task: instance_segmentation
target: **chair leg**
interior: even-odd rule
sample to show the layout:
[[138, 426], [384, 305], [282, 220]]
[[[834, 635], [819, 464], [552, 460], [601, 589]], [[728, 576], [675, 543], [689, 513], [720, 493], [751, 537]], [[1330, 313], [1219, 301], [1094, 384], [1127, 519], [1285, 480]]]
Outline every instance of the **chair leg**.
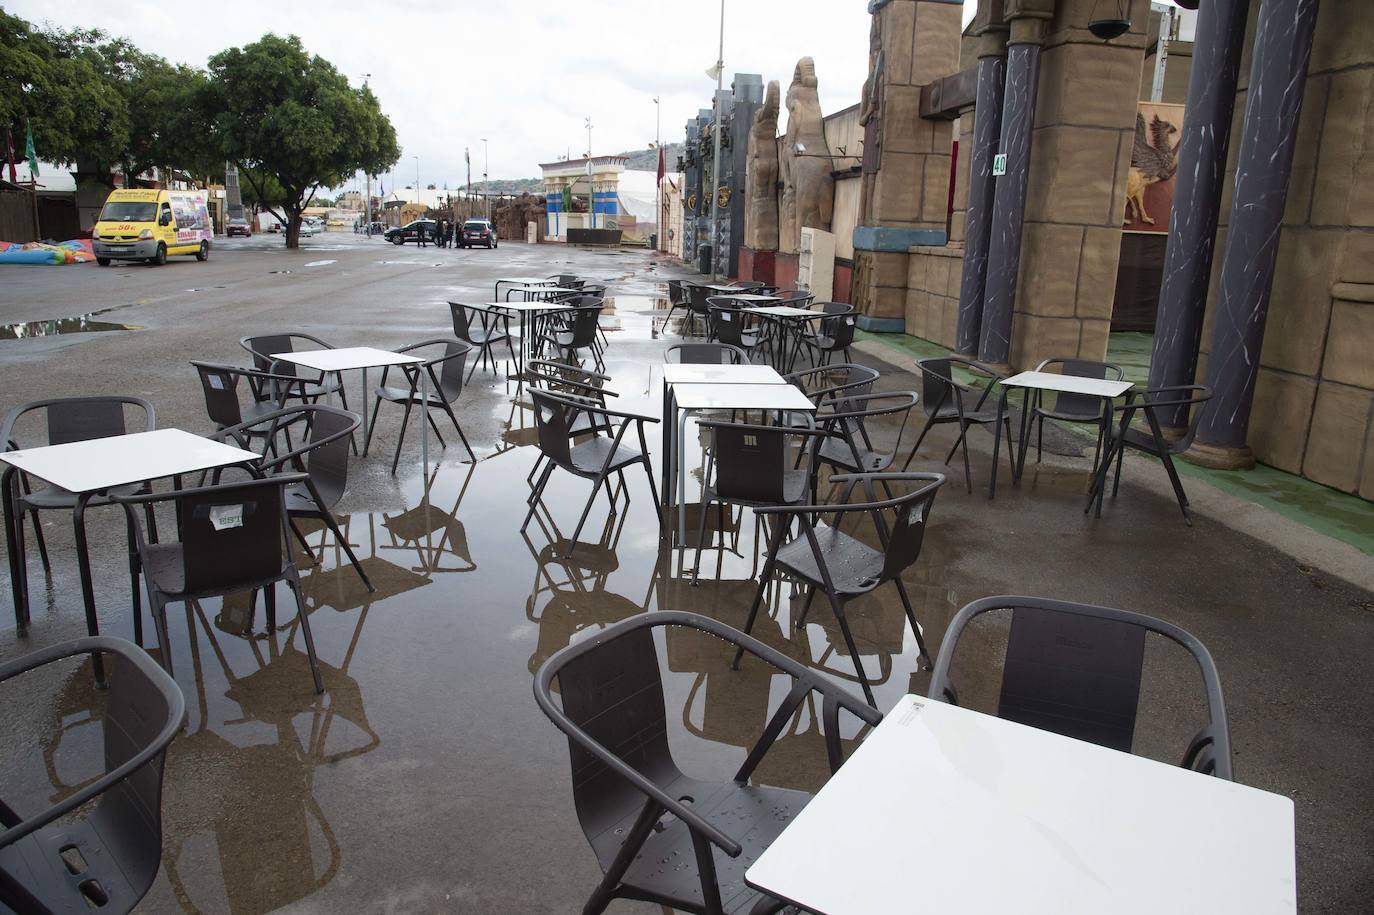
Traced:
[[166, 616], [166, 601], [159, 594], [155, 594], [150, 589], [149, 600], [157, 632], [160, 653], [163, 667], [170, 676], [174, 676], [170, 639]]
[[[346, 386], [344, 385], [342, 372], [335, 372], [334, 377], [338, 385], [340, 401], [341, 405], [344, 410], [349, 410], [347, 398]], [[356, 434], [350, 433], [350, 443], [351, 449], [354, 455], [358, 455], [358, 447], [356, 438]]]
[[1188, 526], [1192, 525], [1191, 519], [1188, 509], [1188, 501], [1176, 469], [1168, 452], [1163, 450], [1161, 459], [1169, 478], [1185, 522]]
[[41, 562], [46, 576], [51, 576], [51, 566], [45, 540], [40, 521], [38, 511], [29, 512], [31, 524], [39, 552]]
[[913, 447], [906, 461], [903, 466], [902, 471], [905, 472], [914, 458], [926, 435], [932, 427], [934, 423], [934, 415], [928, 416], [928, 418]]
[[584, 507], [569, 544], [568, 551], [564, 554], [565, 558], [570, 558], [575, 548], [578, 537], [586, 521], [602, 482], [605, 478], [603, 476], [601, 480], [596, 481]]
[[928, 671], [932, 669], [931, 661], [923, 635], [922, 629], [917, 620], [908, 594], [899, 576], [893, 579], [897, 590], [918, 645], [920, 661], [924, 669]]
[[443, 439], [438, 426], [428, 408], [426, 406], [423, 410], [426, 420], [438, 439], [440, 447], [446, 449], [446, 443]]
[[275, 597], [276, 587], [275, 582], [267, 585], [263, 588], [267, 628], [269, 632], [276, 628], [276, 604]]
[[136, 521], [132, 513], [126, 512], [129, 569], [130, 573], [131, 603], [135, 644], [142, 646], [142, 612], [139, 576], [140, 568], [140, 559], [137, 547], [137, 540]]
[[[767, 558], [760, 574], [759, 583], [743, 632], [750, 635], [767, 586], [771, 580], [776, 561], [776, 556], [785, 533], [790, 524], [784, 524], [780, 519], [774, 521], [776, 529], [771, 539]], [[739, 647], [736, 652], [731, 664], [733, 670], [738, 670], [745, 649]]]
[[343, 549], [354, 569], [370, 592], [376, 592], [374, 587], [332, 515], [326, 511], [323, 515], [325, 522], [330, 529], [336, 541]]
[[399, 457], [402, 449], [406, 431], [408, 427], [408, 422], [412, 407], [411, 403], [407, 399], [403, 420], [400, 430], [393, 460], [392, 474], [395, 475], [399, 461]]
[[296, 524], [293, 518], [289, 520], [289, 526], [293, 534], [309, 559], [313, 566], [319, 564], [305, 537]]
[[370, 447], [370, 442], [375, 429], [375, 425], [377, 420], [381, 401], [380, 397], [375, 399], [371, 418], [369, 422], [365, 438], [365, 445], [363, 455], [366, 456]]
[[1115, 499], [1119, 491], [1119, 486], [1124, 458], [1125, 445], [1124, 440], [1117, 452], [1117, 458], [1114, 479], [1113, 477], [1112, 497]]
[[1037, 428], [1037, 455], [1036, 464], [1041, 463], [1043, 451], [1043, 433], [1045, 418], [1042, 414], [1041, 416], [1037, 417], [1038, 421]]
[[972, 494], [971, 475], [971, 471], [967, 440], [967, 434], [968, 426], [961, 423], [961, 430], [959, 438], [955, 445], [962, 444], [962, 454], [965, 472], [967, 491], [970, 495]]
[[794, 627], [797, 631], [803, 629], [817, 589], [815, 585], [808, 585], [806, 596], [802, 609], [797, 618]]
[[704, 501], [700, 507], [700, 515], [694, 565], [691, 584], [694, 586], [698, 583], [698, 579], [701, 556], [704, 544], [705, 530], [705, 520], [708, 508], [710, 503]]
[[555, 465], [550, 461], [546, 465], [531, 495], [529, 503], [529, 510], [519, 530], [523, 532], [532, 518], [540, 501], [540, 497]]
[[877, 708], [876, 702], [869, 681], [865, 672], [844, 611], [843, 604], [834, 593], [828, 593], [832, 609], [839, 624], [848, 649], [855, 666], [866, 700], [870, 706]]
[[661, 532], [664, 528], [665, 522], [654, 479], [653, 471], [647, 456], [643, 462], [651, 494], [651, 498], [656, 510], [658, 516]]
[[[298, 618], [307, 648], [307, 653], [312, 673], [316, 694], [323, 694], [324, 688], [318, 664], [315, 646], [307, 614], [304, 608], [301, 596], [299, 582], [294, 576], [284, 579], [295, 600]], [[267, 593], [271, 594], [275, 586], [269, 586]]]
[[452, 423], [466, 451], [468, 452], [471, 462], [476, 463], [475, 455], [460, 425], [456, 416], [451, 407], [447, 402], [443, 402], [442, 406]]

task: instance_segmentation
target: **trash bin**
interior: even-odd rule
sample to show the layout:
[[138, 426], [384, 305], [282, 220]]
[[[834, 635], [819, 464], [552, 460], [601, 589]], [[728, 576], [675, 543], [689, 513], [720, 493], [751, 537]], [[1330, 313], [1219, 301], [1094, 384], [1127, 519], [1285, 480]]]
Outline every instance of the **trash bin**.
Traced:
[[711, 274], [712, 260], [712, 249], [710, 245], [701, 245], [698, 250], [698, 272], [705, 275]]
[[649, 248], [655, 251], [658, 249], [657, 240], [657, 235], [652, 233], [649, 237]]

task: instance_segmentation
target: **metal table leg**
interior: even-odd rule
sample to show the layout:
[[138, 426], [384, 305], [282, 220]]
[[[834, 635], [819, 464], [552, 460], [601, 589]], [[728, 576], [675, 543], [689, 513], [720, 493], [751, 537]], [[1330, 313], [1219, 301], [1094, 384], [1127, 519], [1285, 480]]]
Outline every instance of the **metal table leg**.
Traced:
[[988, 498], [991, 499], [995, 497], [995, 493], [1002, 432], [1002, 424], [1006, 409], [1008, 392], [1004, 386], [999, 396], [994, 430], [994, 446], [992, 456], [992, 462], [989, 475]]
[[1024, 466], [1029, 443], [1029, 436], [1032, 424], [1030, 420], [1030, 404], [1032, 388], [1024, 388], [1022, 412], [1020, 420], [1020, 430], [1018, 450], [1015, 461], [1013, 479], [1014, 484], [1019, 484], [1024, 471]]
[[[78, 494], [73, 511], [73, 518], [79, 570], [83, 601], [89, 636], [99, 636], [99, 626], [96, 611], [86, 532], [84, 521], [84, 512], [92, 493]], [[96, 689], [106, 689], [107, 685], [102, 656], [97, 652], [92, 652], [92, 662]]]
[[23, 514], [18, 509], [16, 498], [18, 486], [17, 469], [7, 465], [0, 482], [0, 498], [3, 502], [3, 512], [6, 529], [6, 543], [11, 577], [12, 595], [17, 633], [21, 636], [26, 635], [29, 618], [27, 586], [27, 570], [21, 557], [19, 543], [23, 536], [22, 529]]

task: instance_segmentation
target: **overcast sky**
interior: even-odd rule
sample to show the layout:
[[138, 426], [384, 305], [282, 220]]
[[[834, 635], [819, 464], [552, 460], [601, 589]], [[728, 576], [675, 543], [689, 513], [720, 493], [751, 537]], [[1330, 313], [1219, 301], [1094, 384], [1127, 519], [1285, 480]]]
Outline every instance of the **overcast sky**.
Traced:
[[[201, 66], [219, 49], [251, 42], [266, 32], [299, 35], [308, 50], [327, 58], [356, 85], [370, 72], [370, 84], [395, 127], [403, 152], [394, 181], [413, 185], [418, 155], [421, 185], [457, 186], [465, 180], [464, 147], [472, 147], [474, 183], [483, 170], [481, 137], [488, 138], [491, 178], [538, 177], [538, 164], [587, 150], [586, 116], [592, 117], [591, 152], [604, 155], [644, 147], [655, 137], [655, 96], [661, 97], [663, 140], [682, 140], [686, 121], [711, 103], [712, 83], [704, 71], [716, 61], [719, 7], [710, 0], [448, 0], [340, 1], [315, 5], [319, 15], [301, 15], [304, 3], [250, 0], [215, 6], [213, 14], [201, 17], [163, 3], [110, 3], [106, 0], [15, 0], [3, 4], [7, 11], [36, 23], [79, 24], [127, 36], [142, 48], [179, 62]], [[753, 72], [781, 82], [784, 92], [800, 55], [815, 57], [823, 110], [828, 113], [857, 103], [866, 72], [869, 23], [864, 0], [727, 0], [725, 35], [726, 84], [734, 72]]]

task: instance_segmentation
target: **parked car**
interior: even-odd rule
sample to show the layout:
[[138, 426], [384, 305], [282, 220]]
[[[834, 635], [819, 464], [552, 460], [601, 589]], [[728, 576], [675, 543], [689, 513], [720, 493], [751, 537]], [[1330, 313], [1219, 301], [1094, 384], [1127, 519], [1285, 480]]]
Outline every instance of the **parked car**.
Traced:
[[482, 244], [489, 249], [498, 247], [497, 231], [492, 223], [486, 219], [470, 219], [463, 224], [459, 241], [460, 246], [466, 248], [478, 244]]
[[320, 230], [316, 224], [311, 219], [303, 219], [300, 225], [299, 236], [304, 237], [308, 237], [316, 235]]
[[265, 231], [269, 233], [279, 234], [283, 231], [283, 227], [281, 223], [274, 220], [267, 225]]
[[226, 237], [242, 236], [247, 238], [252, 236], [252, 228], [247, 219], [240, 217], [235, 217], [228, 220], [226, 226]]
[[407, 241], [418, 242], [422, 234], [426, 241], [433, 243], [436, 237], [437, 225], [436, 220], [420, 219], [399, 227], [393, 227], [386, 230], [383, 237], [397, 246], [402, 245]]

